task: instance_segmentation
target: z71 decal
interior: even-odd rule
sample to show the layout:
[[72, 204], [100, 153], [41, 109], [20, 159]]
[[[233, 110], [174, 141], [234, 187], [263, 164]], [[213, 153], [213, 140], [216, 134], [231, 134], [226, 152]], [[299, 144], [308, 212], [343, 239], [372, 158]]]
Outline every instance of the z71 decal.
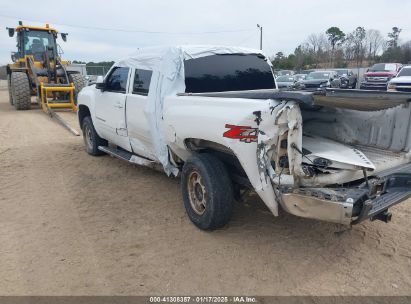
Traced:
[[230, 129], [223, 133], [223, 137], [234, 139], [238, 139], [242, 142], [249, 143], [253, 142], [257, 142], [257, 128], [254, 128], [250, 126], [241, 126], [226, 124], [225, 127]]

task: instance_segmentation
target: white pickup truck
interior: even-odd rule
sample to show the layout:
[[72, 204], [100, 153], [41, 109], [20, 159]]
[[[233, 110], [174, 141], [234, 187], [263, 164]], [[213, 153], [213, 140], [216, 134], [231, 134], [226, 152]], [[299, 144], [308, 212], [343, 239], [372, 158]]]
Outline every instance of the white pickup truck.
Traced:
[[374, 92], [350, 90], [331, 90], [313, 93], [293, 91], [277, 91], [270, 61], [260, 51], [234, 47], [182, 46], [174, 47], [140, 49], [136, 54], [116, 63], [104, 78], [98, 79], [97, 84], [82, 89], [78, 98], [78, 116], [87, 151], [91, 155], [109, 154], [135, 164], [160, 168], [170, 175], [181, 176], [181, 186], [185, 208], [191, 221], [201, 229], [210, 230], [224, 226], [231, 217], [234, 199], [246, 191], [255, 191], [273, 214], [277, 217], [279, 205], [286, 211], [297, 216], [350, 225], [369, 219], [379, 219], [387, 222], [392, 218], [388, 208], [411, 197], [411, 95], [407, 93]]

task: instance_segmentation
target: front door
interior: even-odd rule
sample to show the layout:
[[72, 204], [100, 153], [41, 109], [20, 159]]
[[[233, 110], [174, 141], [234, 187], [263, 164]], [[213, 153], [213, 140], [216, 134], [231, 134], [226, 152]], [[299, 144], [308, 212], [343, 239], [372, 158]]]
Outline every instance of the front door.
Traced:
[[100, 132], [103, 138], [129, 151], [131, 150], [129, 141], [126, 121], [125, 116], [126, 93], [130, 70], [129, 68], [123, 67], [114, 67], [105, 80], [105, 89], [97, 93], [95, 106], [96, 120], [96, 127]]

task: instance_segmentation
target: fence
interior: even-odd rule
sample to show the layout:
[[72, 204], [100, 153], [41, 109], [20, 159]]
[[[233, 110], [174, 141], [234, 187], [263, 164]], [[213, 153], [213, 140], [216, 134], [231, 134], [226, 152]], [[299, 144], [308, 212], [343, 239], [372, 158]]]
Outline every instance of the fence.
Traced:
[[100, 75], [104, 76], [108, 70], [108, 68], [104, 66], [88, 66], [86, 67], [87, 73], [87, 75], [99, 76]]

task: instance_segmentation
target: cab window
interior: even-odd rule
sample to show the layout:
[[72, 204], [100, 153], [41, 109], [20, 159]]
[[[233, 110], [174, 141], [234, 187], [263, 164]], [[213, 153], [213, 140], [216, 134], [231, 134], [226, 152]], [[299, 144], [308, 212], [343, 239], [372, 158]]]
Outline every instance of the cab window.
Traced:
[[186, 93], [220, 92], [227, 91], [257, 90], [258, 89], [271, 89], [275, 88], [275, 83], [271, 68], [266, 58], [259, 54], [220, 54], [191, 59], [184, 61]]
[[124, 93], [126, 92], [126, 88], [129, 70], [129, 68], [123, 67], [117, 67], [112, 70], [106, 81], [106, 91], [116, 92], [120, 93]]
[[38, 53], [43, 53], [49, 47], [55, 48], [54, 37], [52, 33], [45, 31], [31, 30], [26, 31], [22, 31], [20, 35], [23, 35], [23, 40], [24, 50], [26, 54], [30, 55]]
[[147, 96], [149, 91], [149, 88], [151, 80], [152, 72], [151, 70], [137, 69], [136, 69], [134, 78], [133, 87], [133, 92], [131, 93], [135, 94]]

